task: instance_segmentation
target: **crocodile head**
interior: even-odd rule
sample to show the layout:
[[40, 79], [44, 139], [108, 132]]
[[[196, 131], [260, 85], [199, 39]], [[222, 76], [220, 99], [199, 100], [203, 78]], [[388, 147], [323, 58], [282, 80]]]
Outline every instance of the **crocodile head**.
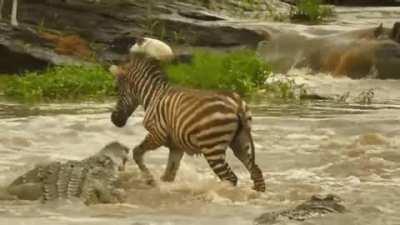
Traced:
[[118, 142], [112, 142], [108, 144], [97, 154], [97, 155], [106, 166], [112, 166], [112, 167], [121, 171], [125, 170], [125, 165], [128, 160], [129, 148], [126, 146]]
[[326, 195], [313, 195], [310, 200], [307, 201], [301, 204], [294, 209], [300, 210], [315, 211], [321, 211], [321, 213], [332, 212], [337, 212], [341, 213], [345, 211], [345, 206], [341, 205], [342, 199], [338, 196], [333, 194], [330, 194]]

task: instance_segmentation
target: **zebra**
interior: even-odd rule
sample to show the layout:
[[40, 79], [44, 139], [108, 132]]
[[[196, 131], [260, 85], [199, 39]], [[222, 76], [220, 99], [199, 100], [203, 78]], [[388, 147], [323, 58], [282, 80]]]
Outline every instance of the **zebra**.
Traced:
[[[160, 65], [159, 61], [145, 53], [134, 52], [120, 65], [112, 65], [109, 69], [111, 73], [115, 75], [118, 92], [118, 98], [115, 108], [111, 114], [111, 121], [118, 127], [123, 127], [131, 115], [139, 105], [143, 106], [145, 113], [143, 124], [148, 133], [142, 142], [133, 149], [133, 158], [146, 180], [150, 184], [155, 181], [143, 160], [144, 154], [148, 151], [154, 150], [162, 146], [169, 148], [169, 154], [166, 169], [160, 180], [167, 182], [173, 182], [185, 151], [189, 155], [200, 154], [204, 155], [209, 165], [220, 179], [236, 185], [238, 180], [225, 159], [226, 148], [230, 147], [237, 158], [242, 162], [249, 172], [254, 183], [253, 190], [265, 192], [265, 184], [262, 172], [255, 162], [255, 151], [250, 129], [251, 114], [248, 107], [237, 93], [225, 91], [210, 91], [185, 88], [171, 85]], [[251, 153], [247, 152], [251, 147]]]
[[[18, 0], [13, 0], [12, 6], [11, 19], [11, 25], [17, 27], [18, 25], [17, 14], [18, 4]], [[4, 0], [0, 0], [0, 21], [2, 18], [2, 11], [4, 4]]]

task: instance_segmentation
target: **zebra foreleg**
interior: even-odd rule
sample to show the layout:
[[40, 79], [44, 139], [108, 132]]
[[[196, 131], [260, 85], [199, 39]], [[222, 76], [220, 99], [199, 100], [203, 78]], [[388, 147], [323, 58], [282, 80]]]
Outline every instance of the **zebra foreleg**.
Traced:
[[254, 190], [264, 192], [266, 188], [264, 178], [262, 172], [258, 166], [257, 164], [253, 164], [253, 160], [251, 155], [249, 154], [250, 142], [249, 137], [244, 129], [241, 129], [238, 134], [232, 142], [230, 146], [231, 147], [233, 151], [235, 156], [240, 160], [247, 169], [249, 172], [254, 183], [254, 187], [253, 188]]
[[225, 157], [225, 150], [212, 150], [204, 153], [204, 155], [208, 163], [214, 172], [221, 180], [225, 180], [228, 181], [235, 186], [237, 185], [238, 178], [237, 177], [233, 172], [230, 167], [226, 162]]
[[180, 165], [180, 162], [182, 158], [184, 153], [183, 151], [171, 148], [170, 147], [168, 161], [167, 166], [165, 170], [164, 175], [160, 179], [166, 182], [170, 182], [174, 181], [175, 177]]
[[146, 152], [149, 151], [154, 150], [157, 148], [161, 146], [161, 144], [150, 134], [148, 134], [142, 142], [137, 146], [133, 149], [133, 158], [136, 163], [141, 171], [143, 176], [145, 179], [147, 184], [152, 185], [156, 184], [152, 175], [147, 167], [144, 163], [143, 157]]

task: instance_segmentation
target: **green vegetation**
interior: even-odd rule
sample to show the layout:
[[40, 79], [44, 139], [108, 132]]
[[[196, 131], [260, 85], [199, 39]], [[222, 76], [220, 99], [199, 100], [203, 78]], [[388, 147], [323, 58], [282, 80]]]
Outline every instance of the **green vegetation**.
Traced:
[[28, 72], [22, 76], [14, 76], [2, 79], [0, 87], [2, 87], [5, 96], [22, 101], [34, 102], [41, 101], [56, 101], [60, 100], [67, 101], [87, 99], [95, 99], [97, 100], [115, 94], [114, 81], [113, 77], [103, 68], [99, 66], [86, 67], [76, 66], [60, 66], [58, 67], [50, 68], [42, 72]]
[[170, 80], [174, 83], [194, 88], [206, 89], [231, 90], [235, 91], [243, 95], [253, 93], [262, 88], [265, 80], [270, 75], [271, 69], [269, 65], [258, 58], [253, 51], [243, 50], [229, 53], [214, 53], [199, 51], [195, 53], [191, 64], [179, 64], [167, 66], [166, 70]]
[[[189, 64], [170, 64], [164, 65], [170, 81], [178, 85], [194, 88], [217, 90], [233, 90], [244, 96], [255, 96], [255, 94], [259, 94], [277, 99], [296, 99], [298, 87], [292, 80], [276, 76], [271, 73], [271, 66], [256, 56], [255, 52], [247, 50], [242, 50], [228, 53], [223, 53], [199, 51], [195, 51], [193, 61]], [[99, 100], [104, 100], [115, 95], [115, 84], [113, 76], [101, 66], [81, 67], [83, 66], [57, 66], [41, 72], [28, 72], [20, 76], [14, 75], [10, 76], [4, 75], [0, 75], [0, 93], [9, 98], [30, 103], [56, 101]]]
[[291, 18], [292, 20], [303, 21], [307, 21], [315, 23], [323, 20], [328, 17], [332, 17], [334, 14], [334, 10], [332, 7], [328, 6], [322, 5], [322, 0], [299, 0], [297, 4], [297, 8], [294, 9], [291, 13]]

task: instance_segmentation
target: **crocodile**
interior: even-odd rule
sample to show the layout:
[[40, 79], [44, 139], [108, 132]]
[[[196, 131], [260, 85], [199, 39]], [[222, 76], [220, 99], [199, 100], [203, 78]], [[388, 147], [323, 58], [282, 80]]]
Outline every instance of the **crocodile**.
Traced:
[[344, 213], [347, 209], [342, 205], [340, 204], [342, 200], [339, 196], [333, 194], [329, 194], [324, 196], [314, 195], [308, 200], [293, 208], [288, 209], [280, 211], [274, 211], [265, 213], [255, 219], [254, 222], [255, 225], [262, 225], [273, 224], [285, 218], [289, 220], [302, 221], [310, 218], [319, 217], [323, 216], [329, 213]]
[[16, 179], [7, 187], [7, 191], [11, 194], [23, 200], [37, 200], [41, 199], [44, 202], [60, 199], [65, 199], [80, 198], [85, 204], [108, 203], [114, 203], [123, 201], [125, 192], [120, 186], [118, 179], [118, 172], [123, 170], [128, 159], [129, 148], [117, 142], [111, 142], [94, 155], [79, 161], [77, 160], [71, 160], [64, 162], [52, 162], [45, 164], [38, 165], [34, 168]]

